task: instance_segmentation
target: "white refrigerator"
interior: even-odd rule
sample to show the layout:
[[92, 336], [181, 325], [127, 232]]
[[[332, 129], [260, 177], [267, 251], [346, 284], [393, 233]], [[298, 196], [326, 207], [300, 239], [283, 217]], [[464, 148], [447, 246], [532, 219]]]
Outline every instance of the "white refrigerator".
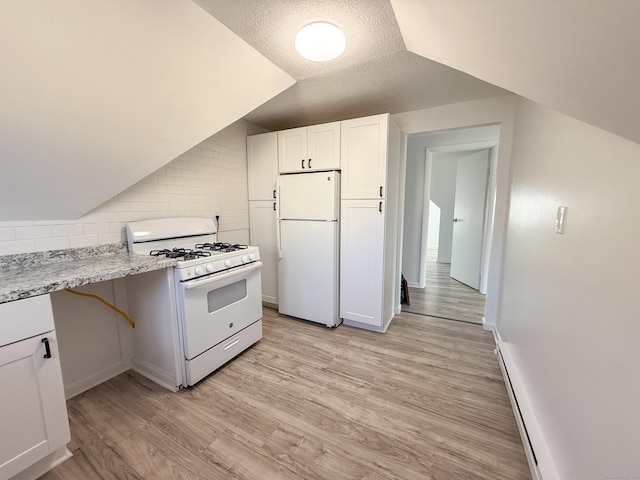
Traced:
[[278, 309], [280, 313], [323, 324], [329, 327], [337, 326], [340, 322], [339, 311], [339, 221], [340, 195], [340, 173], [336, 171], [319, 172], [282, 175], [278, 177], [278, 229], [279, 237], [278, 286], [279, 296]]

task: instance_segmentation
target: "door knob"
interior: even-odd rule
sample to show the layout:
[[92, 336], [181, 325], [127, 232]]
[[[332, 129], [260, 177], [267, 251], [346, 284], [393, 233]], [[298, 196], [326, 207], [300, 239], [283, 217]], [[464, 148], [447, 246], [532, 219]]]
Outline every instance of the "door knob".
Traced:
[[458, 218], [453, 218], [453, 222], [456, 223], [459, 221]]

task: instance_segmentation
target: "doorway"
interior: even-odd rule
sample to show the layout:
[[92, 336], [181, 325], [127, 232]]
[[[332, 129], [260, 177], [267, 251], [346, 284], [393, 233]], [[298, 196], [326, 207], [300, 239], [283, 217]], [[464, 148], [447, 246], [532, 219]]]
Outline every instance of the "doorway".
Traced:
[[491, 237], [490, 232], [495, 200], [495, 183], [492, 170], [496, 164], [500, 130], [499, 124], [469, 128], [412, 134], [407, 137], [407, 157], [405, 193], [405, 214], [403, 232], [403, 274], [408, 283], [410, 304], [402, 306], [403, 311], [481, 324], [484, 314]]

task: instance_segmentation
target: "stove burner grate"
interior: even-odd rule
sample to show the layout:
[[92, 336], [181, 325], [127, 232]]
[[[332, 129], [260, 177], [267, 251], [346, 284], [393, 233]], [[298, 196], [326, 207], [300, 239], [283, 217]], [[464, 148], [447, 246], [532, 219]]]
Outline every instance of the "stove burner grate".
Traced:
[[248, 245], [238, 244], [234, 244], [219, 242], [214, 243], [208, 243], [196, 244], [195, 248], [207, 251], [222, 252], [232, 252], [248, 248]]
[[172, 258], [186, 260], [192, 260], [198, 258], [211, 256], [211, 253], [207, 251], [187, 249], [183, 248], [174, 248], [172, 249], [153, 250], [149, 252], [151, 256], [164, 256], [168, 258]]

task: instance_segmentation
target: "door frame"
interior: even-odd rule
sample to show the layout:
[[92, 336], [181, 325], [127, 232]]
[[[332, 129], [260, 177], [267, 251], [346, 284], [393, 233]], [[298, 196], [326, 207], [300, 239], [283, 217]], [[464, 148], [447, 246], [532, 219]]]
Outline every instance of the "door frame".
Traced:
[[461, 152], [486, 149], [490, 149], [489, 172], [489, 180], [485, 205], [483, 235], [480, 292], [486, 295], [489, 270], [489, 258], [493, 233], [496, 199], [496, 179], [499, 145], [499, 140], [483, 141], [426, 148], [423, 199], [420, 252], [419, 288], [424, 288], [426, 283], [427, 255], [427, 234], [428, 230], [431, 172], [434, 154]]

